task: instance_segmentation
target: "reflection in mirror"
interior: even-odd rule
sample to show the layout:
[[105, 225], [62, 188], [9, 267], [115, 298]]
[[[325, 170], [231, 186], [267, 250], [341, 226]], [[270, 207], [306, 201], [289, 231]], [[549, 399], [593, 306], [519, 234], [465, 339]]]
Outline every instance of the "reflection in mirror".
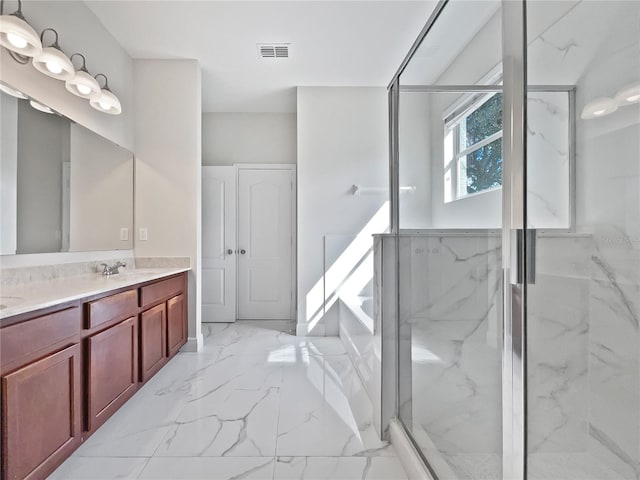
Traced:
[[0, 98], [1, 116], [1, 138], [0, 175], [2, 190], [0, 202], [0, 251], [1, 255], [132, 249], [133, 209], [133, 157], [131, 153], [72, 121], [55, 113], [47, 113], [33, 107], [29, 100], [18, 99], [3, 93]]

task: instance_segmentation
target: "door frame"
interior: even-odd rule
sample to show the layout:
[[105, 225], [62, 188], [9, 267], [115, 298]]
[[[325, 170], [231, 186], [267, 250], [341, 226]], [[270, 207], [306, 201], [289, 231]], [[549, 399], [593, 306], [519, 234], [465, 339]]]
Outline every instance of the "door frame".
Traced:
[[[294, 322], [297, 318], [297, 218], [297, 166], [294, 164], [273, 164], [267, 163], [263, 164], [247, 163], [241, 164], [234, 164], [236, 181], [236, 192], [239, 192], [239, 175], [241, 170], [287, 170], [291, 172], [292, 176], [291, 229], [292, 240], [291, 245], [291, 289], [290, 320]], [[238, 291], [236, 287], [236, 319], [238, 316], [239, 300]], [[239, 237], [239, 222], [236, 221], [236, 244]], [[239, 201], [236, 201], [236, 220], [239, 217]], [[236, 282], [239, 277], [239, 262], [236, 262]]]

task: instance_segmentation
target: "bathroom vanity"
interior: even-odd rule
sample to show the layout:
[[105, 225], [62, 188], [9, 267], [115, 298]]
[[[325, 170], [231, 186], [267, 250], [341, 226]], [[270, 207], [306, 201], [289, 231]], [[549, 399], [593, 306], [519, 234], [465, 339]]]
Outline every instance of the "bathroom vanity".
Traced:
[[2, 291], [3, 299], [14, 300], [0, 311], [0, 362], [2, 421], [2, 479], [44, 479], [127, 401], [134, 393], [169, 361], [187, 341], [187, 268], [135, 270], [108, 278], [99, 275], [53, 280], [32, 285], [26, 284]]

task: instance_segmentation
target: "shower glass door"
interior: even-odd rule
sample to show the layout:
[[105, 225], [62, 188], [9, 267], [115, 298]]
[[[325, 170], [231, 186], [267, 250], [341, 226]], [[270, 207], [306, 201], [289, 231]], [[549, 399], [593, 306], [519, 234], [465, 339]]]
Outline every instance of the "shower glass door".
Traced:
[[527, 0], [527, 215], [527, 249], [532, 262], [526, 300], [527, 416], [527, 478], [539, 480], [577, 479], [584, 480], [640, 479], [640, 38], [640, 1], [550, 1]]
[[503, 459], [502, 425], [503, 277], [503, 126], [502, 1], [455, 0], [442, 5], [427, 26], [428, 31], [400, 75], [397, 87], [397, 187], [396, 192], [399, 274], [399, 418], [434, 475], [439, 480], [502, 479]]

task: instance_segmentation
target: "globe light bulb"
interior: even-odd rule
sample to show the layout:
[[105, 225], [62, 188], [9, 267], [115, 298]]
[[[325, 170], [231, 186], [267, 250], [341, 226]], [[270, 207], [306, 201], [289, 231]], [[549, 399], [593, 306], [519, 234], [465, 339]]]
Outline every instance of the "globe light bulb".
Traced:
[[91, 89], [87, 86], [82, 84], [78, 84], [80, 85], [77, 85], [77, 90], [84, 95], [88, 95], [91, 91]]
[[60, 74], [62, 71], [62, 67], [58, 62], [54, 61], [50, 61], [46, 62], [46, 68], [52, 73], [56, 74]]
[[19, 35], [17, 35], [13, 33], [7, 33], [7, 39], [11, 44], [17, 48], [18, 48], [22, 49], [26, 47], [28, 43], [26, 39]]

